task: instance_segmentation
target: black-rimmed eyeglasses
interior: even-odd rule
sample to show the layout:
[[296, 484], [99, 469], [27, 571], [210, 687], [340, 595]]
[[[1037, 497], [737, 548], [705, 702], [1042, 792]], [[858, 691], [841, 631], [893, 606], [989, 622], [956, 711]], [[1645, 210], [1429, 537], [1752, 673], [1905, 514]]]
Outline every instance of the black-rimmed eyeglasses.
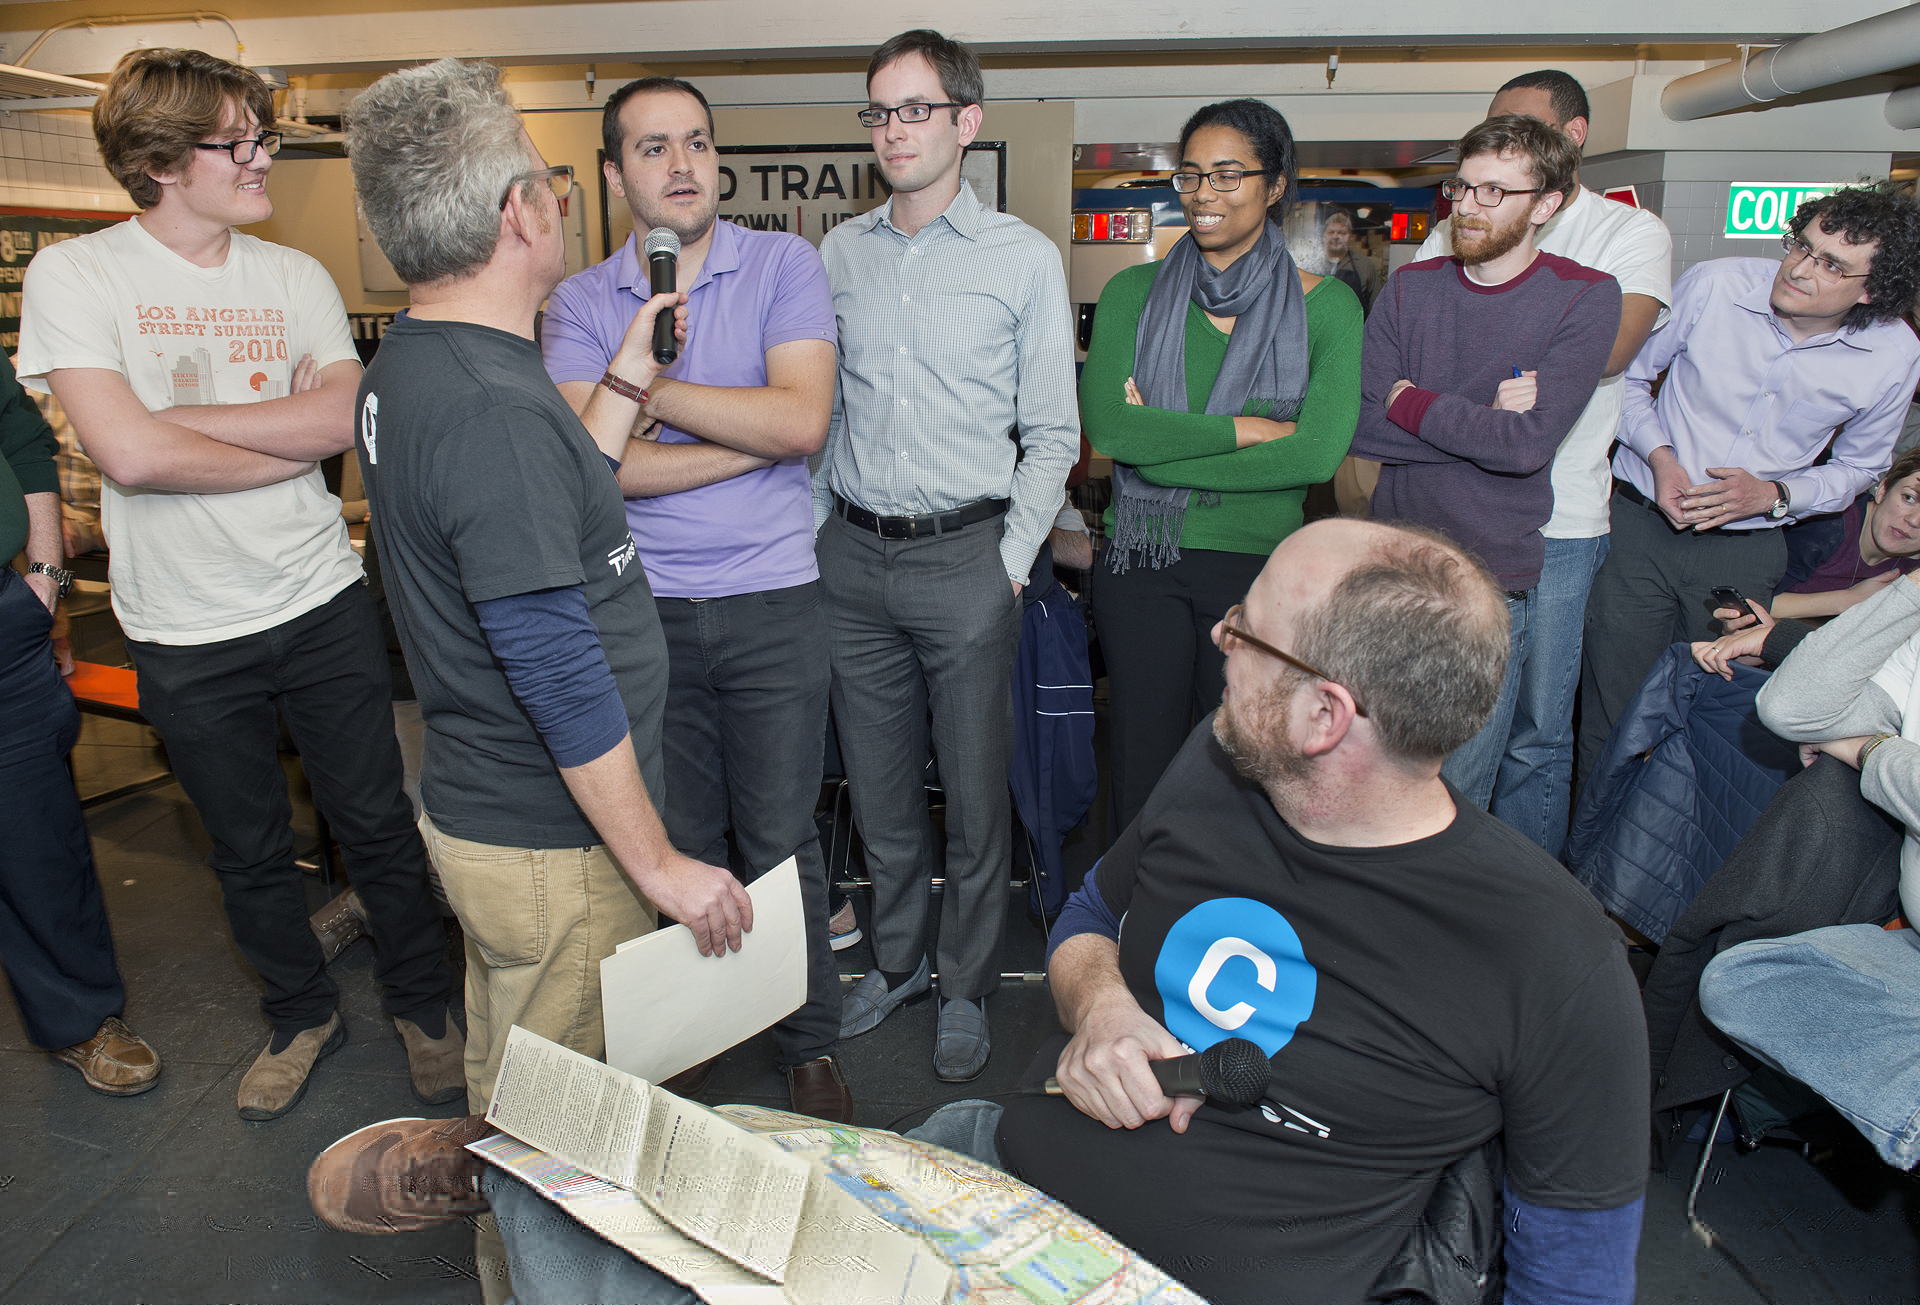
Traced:
[[572, 165], [560, 165], [517, 176], [509, 185], [500, 202], [500, 209], [504, 210], [515, 189], [532, 181], [546, 180], [557, 199], [564, 200], [571, 194], [574, 187], [574, 170]]
[[1511, 189], [1492, 183], [1471, 184], [1456, 178], [1441, 183], [1438, 189], [1442, 197], [1452, 202], [1458, 202], [1471, 192], [1479, 206], [1486, 208], [1497, 207], [1508, 195], [1530, 195], [1542, 193], [1544, 188], [1520, 189]]
[[269, 157], [277, 154], [281, 147], [282, 133], [267, 131], [256, 137], [216, 143], [195, 143], [194, 148], [199, 150], [228, 152], [233, 162], [246, 165], [254, 159], [256, 152], [263, 150]]
[[1191, 171], [1174, 172], [1171, 176], [1171, 183], [1178, 193], [1192, 193], [1198, 190], [1203, 176], [1215, 192], [1230, 192], [1240, 188], [1242, 177], [1264, 175], [1266, 170], [1221, 169], [1206, 173]]
[[897, 114], [901, 122], [912, 123], [927, 121], [934, 109], [968, 107], [958, 102], [929, 103], [915, 102], [888, 108], [874, 105], [858, 111], [859, 122], [870, 128], [885, 126], [893, 115]]
[[[1227, 611], [1221, 621], [1223, 653], [1227, 636], [1239, 640], [1315, 678], [1337, 684], [1334, 678], [1296, 657], [1246, 632], [1239, 624], [1245, 604], [1236, 604]], [[1365, 717], [1367, 713], [1349, 687], [1348, 692], [1352, 698], [1356, 715]]]

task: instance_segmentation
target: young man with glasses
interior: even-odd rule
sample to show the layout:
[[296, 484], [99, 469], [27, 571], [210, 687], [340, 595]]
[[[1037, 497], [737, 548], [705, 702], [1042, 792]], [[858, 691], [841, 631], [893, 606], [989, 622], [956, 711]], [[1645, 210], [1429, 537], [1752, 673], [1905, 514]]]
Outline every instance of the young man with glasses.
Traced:
[[[725, 866], [730, 833], [749, 882], [793, 856], [799, 868], [808, 944], [808, 1001], [772, 1030], [794, 1110], [816, 1117], [852, 1123], [853, 1099], [834, 1053], [839, 1038], [841, 987], [828, 936], [826, 871], [813, 815], [819, 796], [831, 670], [818, 584], [807, 457], [822, 447], [833, 397], [835, 322], [827, 276], [818, 253], [800, 236], [717, 221], [720, 169], [710, 109], [697, 87], [676, 78], [652, 77], [626, 84], [608, 98], [603, 113], [606, 183], [631, 211], [635, 232], [610, 259], [561, 283], [548, 303], [540, 340], [546, 369], [603, 451], [617, 460], [627, 515], [667, 641], [668, 675], [664, 744], [669, 786], [662, 816], [675, 848], [698, 860]], [[652, 357], [649, 277], [639, 247], [649, 231], [664, 228], [678, 236], [677, 283], [687, 295], [687, 338], [676, 360], [662, 371]], [[705, 1076], [698, 1070], [672, 1090], [693, 1095]]]
[[[1653, 328], [1663, 320], [1672, 297], [1672, 238], [1662, 220], [1649, 210], [1614, 202], [1578, 185], [1535, 236], [1535, 247], [1611, 275], [1621, 284], [1621, 321], [1603, 377], [1553, 459], [1553, 514], [1541, 529], [1545, 554], [1534, 600], [1529, 654], [1520, 672], [1514, 715], [1488, 809], [1557, 859], [1565, 845], [1574, 751], [1572, 716], [1579, 685], [1582, 630], [1588, 592], [1609, 545], [1610, 455], [1620, 422], [1626, 369]], [[1540, 119], [1581, 147], [1589, 134], [1590, 107], [1581, 83], [1563, 71], [1545, 68], [1508, 81], [1490, 101], [1488, 118], [1512, 112]], [[1453, 254], [1450, 223], [1437, 223], [1418, 254], [1423, 259]]]
[[1612, 466], [1615, 482], [1611, 548], [1588, 597], [1580, 703], [1579, 777], [1589, 777], [1610, 732], [1662, 651], [1671, 643], [1716, 638], [1711, 589], [1727, 585], [1766, 608], [1787, 562], [1779, 527], [1808, 515], [1840, 512], [1887, 468], [1920, 376], [1920, 342], [1902, 318], [1920, 289], [1920, 204], [1888, 185], [1846, 188], [1802, 205], [1790, 224], [1785, 259], [1727, 258], [1694, 265], [1675, 284], [1671, 318], [1650, 337], [1626, 373], [1625, 409]]
[[940, 1078], [962, 1082], [982, 1073], [991, 1050], [985, 1001], [999, 983], [995, 957], [1005, 913], [1011, 850], [1012, 671], [1020, 631], [1022, 591], [1058, 511], [1080, 437], [1065, 280], [1057, 247], [1014, 217], [985, 209], [961, 177], [962, 152], [981, 127], [982, 76], [968, 48], [924, 29], [897, 35], [871, 56], [867, 77], [870, 104], [861, 114], [892, 197], [875, 211], [837, 225], [822, 244], [838, 324], [840, 397], [813, 485], [818, 560], [831, 649], [833, 715], [874, 886], [875, 968], [844, 997], [841, 1037], [863, 1034], [931, 985], [926, 933], [928, 879], [937, 871], [923, 785], [930, 742], [946, 797], [946, 852], [937, 956], [941, 994], [934, 1064]]
[[1537, 233], [1577, 188], [1578, 145], [1538, 118], [1508, 114], [1488, 119], [1461, 138], [1459, 176], [1440, 187], [1455, 207], [1450, 222], [1455, 256], [1413, 262], [1390, 278], [1368, 321], [1362, 359], [1362, 407], [1352, 455], [1383, 464], [1368, 513], [1375, 519], [1409, 521], [1440, 530], [1481, 557], [1506, 590], [1512, 652], [1498, 701], [1484, 728], [1448, 759], [1444, 773], [1470, 803], [1486, 810], [1507, 742], [1523, 671], [1529, 661], [1531, 627], [1546, 548], [1540, 530], [1553, 514], [1553, 458], [1591, 397], [1613, 347], [1622, 309], [1619, 284], [1604, 273], [1536, 248]]
[[277, 147], [271, 91], [250, 71], [195, 50], [138, 50], [120, 61], [92, 113], [102, 158], [142, 211], [125, 223], [42, 250], [27, 275], [18, 368], [29, 387], [54, 392], [101, 473], [113, 603], [138, 675], [141, 711], [166, 743], [171, 767], [207, 829], [235, 943], [259, 975], [272, 1038], [238, 1085], [242, 1119], [274, 1119], [299, 1102], [315, 1062], [345, 1043], [337, 993], [309, 920], [278, 749], [283, 718], [369, 918], [385, 1006], [407, 1050], [415, 1095], [434, 1105], [462, 1095], [464, 1042], [447, 1011], [451, 980], [441, 919], [427, 883], [425, 854], [404, 792], [383, 636], [339, 508], [315, 464], [350, 447], [359, 364], [339, 293], [315, 259], [232, 230], [273, 214], [265, 186]]

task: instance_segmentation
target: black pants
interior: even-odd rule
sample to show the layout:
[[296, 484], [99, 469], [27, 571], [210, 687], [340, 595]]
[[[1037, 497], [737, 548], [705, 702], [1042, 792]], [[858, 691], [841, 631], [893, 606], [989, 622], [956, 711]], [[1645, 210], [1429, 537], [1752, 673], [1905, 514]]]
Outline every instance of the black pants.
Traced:
[[1111, 842], [1136, 818], [1157, 782], [1198, 722], [1219, 706], [1224, 690], [1224, 655], [1212, 644], [1212, 628], [1232, 605], [1241, 602], [1269, 555], [1183, 548], [1179, 562], [1156, 569], [1137, 558], [1124, 574], [1113, 573], [1106, 553], [1097, 558], [1091, 574], [1094, 619], [1109, 677]]
[[0, 955], [29, 1040], [44, 1049], [57, 1049], [90, 1039], [105, 1019], [123, 1013], [125, 996], [80, 804], [64, 760], [79, 731], [79, 711], [55, 669], [50, 642], [51, 616], [19, 575], [0, 561], [0, 808], [6, 812], [0, 831]]
[[365, 587], [355, 582], [327, 602], [270, 630], [215, 643], [183, 646], [127, 641], [138, 675], [141, 711], [165, 741], [174, 771], [207, 830], [234, 940], [263, 981], [262, 1009], [276, 1029], [296, 1032], [326, 1023], [339, 996], [310, 927], [303, 873], [295, 866], [290, 804], [278, 756], [278, 717], [283, 715], [321, 812], [341, 845], [349, 876], [368, 910], [386, 1010], [395, 1017], [415, 1018], [444, 1006], [451, 991], [444, 930], [427, 884], [425, 853], [402, 787], [402, 763], [393, 727], [388, 663], [378, 621]]
[[1768, 607], [1786, 566], [1786, 545], [1779, 529], [1693, 532], [1675, 530], [1662, 512], [1617, 492], [1611, 499], [1611, 544], [1589, 592], [1584, 621], [1575, 793], [1589, 781], [1607, 738], [1656, 661], [1672, 642], [1713, 640], [1720, 634], [1710, 590], [1723, 585], [1737, 588], [1747, 598]]
[[817, 581], [789, 588], [696, 600], [656, 596], [670, 667], [663, 737], [667, 781], [663, 820], [674, 847], [684, 855], [724, 867], [729, 829], [745, 863], [744, 881], [750, 883], [792, 855], [798, 867], [808, 951], [807, 1003], [773, 1027], [780, 1069], [789, 1069], [834, 1052], [839, 1037], [841, 986], [827, 928], [828, 884], [813, 813], [819, 798], [831, 667]]

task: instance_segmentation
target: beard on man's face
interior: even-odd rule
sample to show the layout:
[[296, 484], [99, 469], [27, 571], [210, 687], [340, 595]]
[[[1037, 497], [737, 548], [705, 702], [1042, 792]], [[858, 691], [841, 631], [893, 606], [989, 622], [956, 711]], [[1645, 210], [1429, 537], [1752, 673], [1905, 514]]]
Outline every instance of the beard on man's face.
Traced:
[[1494, 261], [1517, 248], [1526, 237], [1530, 225], [1524, 217], [1508, 226], [1501, 226], [1480, 215], [1467, 216], [1456, 212], [1449, 219], [1453, 251], [1470, 265]]
[[1283, 675], [1243, 706], [1229, 685], [1214, 720], [1213, 733], [1240, 776], [1264, 788], [1299, 784], [1307, 778], [1310, 762], [1290, 741], [1290, 698], [1294, 688], [1293, 675]]

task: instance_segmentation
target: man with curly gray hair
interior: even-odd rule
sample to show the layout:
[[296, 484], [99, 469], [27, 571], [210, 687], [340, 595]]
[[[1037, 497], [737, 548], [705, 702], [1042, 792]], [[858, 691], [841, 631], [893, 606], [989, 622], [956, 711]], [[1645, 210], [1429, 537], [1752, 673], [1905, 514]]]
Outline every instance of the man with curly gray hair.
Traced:
[[[431, 743], [422, 774], [420, 827], [467, 938], [468, 1109], [485, 1110], [513, 1024], [591, 1056], [604, 1054], [598, 962], [666, 914], [691, 926], [702, 952], [722, 956], [752, 926], [751, 901], [729, 873], [677, 854], [659, 820], [667, 653], [647, 576], [636, 555], [618, 485], [607, 459], [547, 376], [534, 337], [535, 312], [564, 275], [560, 201], [572, 190], [572, 168], [544, 164], [490, 65], [446, 59], [382, 77], [351, 106], [348, 139], [356, 187], [372, 233], [410, 290], [411, 309], [387, 334], [360, 388], [356, 443], [399, 633], [412, 666]], [[652, 297], [641, 314], [673, 313], [681, 295]], [[650, 360], [630, 378], [644, 388], [658, 369]]]

